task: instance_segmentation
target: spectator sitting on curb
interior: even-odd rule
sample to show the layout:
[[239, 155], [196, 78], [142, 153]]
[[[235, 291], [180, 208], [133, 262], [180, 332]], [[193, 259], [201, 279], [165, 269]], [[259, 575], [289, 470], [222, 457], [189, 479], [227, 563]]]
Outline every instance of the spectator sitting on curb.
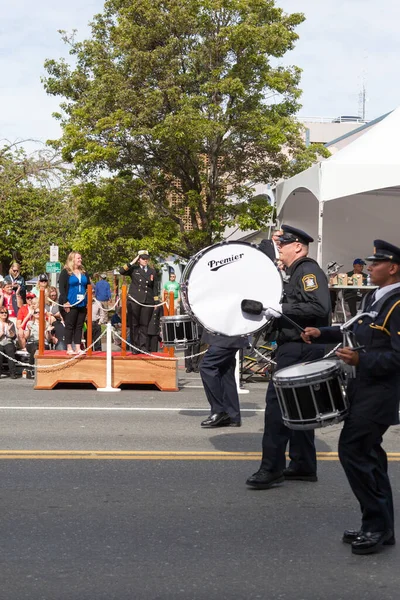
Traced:
[[4, 283], [3, 288], [0, 292], [0, 306], [3, 306], [8, 309], [8, 316], [15, 325], [17, 318], [18, 308], [23, 305], [22, 297], [17, 292], [12, 289], [12, 284], [8, 281]]
[[21, 349], [25, 351], [26, 344], [26, 340], [24, 335], [24, 331], [27, 323], [30, 319], [33, 314], [33, 307], [32, 303], [36, 298], [34, 294], [30, 292], [26, 292], [26, 303], [21, 306], [18, 311], [16, 323], [16, 326], [18, 338], [18, 344]]
[[[16, 331], [14, 323], [9, 319], [7, 307], [2, 306], [0, 309], [0, 352], [6, 354], [8, 358], [8, 364], [10, 376], [13, 380], [17, 378], [16, 372], [15, 353], [15, 348], [14, 341], [16, 338]], [[0, 353], [0, 375], [2, 370], [4, 356]]]

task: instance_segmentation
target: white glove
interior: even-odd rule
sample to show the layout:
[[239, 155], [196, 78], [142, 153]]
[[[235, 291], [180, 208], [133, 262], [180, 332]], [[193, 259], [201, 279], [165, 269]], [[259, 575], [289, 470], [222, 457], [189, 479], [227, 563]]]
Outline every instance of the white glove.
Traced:
[[281, 313], [270, 307], [266, 309], [265, 309], [264, 313], [266, 317], [273, 317], [278, 319], [279, 318], [282, 316]]

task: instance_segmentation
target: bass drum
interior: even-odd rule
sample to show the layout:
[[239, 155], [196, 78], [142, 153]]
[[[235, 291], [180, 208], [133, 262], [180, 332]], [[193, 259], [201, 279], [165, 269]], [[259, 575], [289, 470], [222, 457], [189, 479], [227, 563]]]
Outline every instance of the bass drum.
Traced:
[[279, 310], [283, 289], [282, 277], [274, 263], [255, 245], [242, 242], [222, 242], [202, 250], [190, 259], [183, 273], [181, 287], [182, 301], [187, 313], [200, 323], [209, 332], [230, 337], [251, 335], [262, 329], [271, 320], [264, 315], [254, 315], [241, 311], [241, 300], [248, 299], [260, 301], [265, 308], [271, 307]]

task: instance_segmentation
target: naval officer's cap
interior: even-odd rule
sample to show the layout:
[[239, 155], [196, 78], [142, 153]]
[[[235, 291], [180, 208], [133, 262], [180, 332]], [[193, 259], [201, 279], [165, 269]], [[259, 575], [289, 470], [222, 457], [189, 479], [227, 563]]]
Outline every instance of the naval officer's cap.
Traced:
[[315, 240], [304, 231], [288, 225], [282, 225], [283, 235], [279, 237], [280, 244], [288, 244], [296, 242], [307, 245]]
[[379, 240], [374, 240], [374, 254], [366, 258], [366, 260], [371, 261], [388, 261], [400, 264], [400, 248], [395, 246], [392, 244], [383, 240], [377, 239]]

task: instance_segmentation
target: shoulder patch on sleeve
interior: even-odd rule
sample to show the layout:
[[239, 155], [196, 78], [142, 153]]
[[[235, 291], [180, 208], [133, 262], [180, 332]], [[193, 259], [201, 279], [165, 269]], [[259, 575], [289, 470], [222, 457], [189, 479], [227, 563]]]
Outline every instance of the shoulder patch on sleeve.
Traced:
[[316, 275], [314, 274], [306, 274], [302, 279], [304, 290], [308, 292], [308, 291], [312, 291], [318, 289], [318, 285]]

